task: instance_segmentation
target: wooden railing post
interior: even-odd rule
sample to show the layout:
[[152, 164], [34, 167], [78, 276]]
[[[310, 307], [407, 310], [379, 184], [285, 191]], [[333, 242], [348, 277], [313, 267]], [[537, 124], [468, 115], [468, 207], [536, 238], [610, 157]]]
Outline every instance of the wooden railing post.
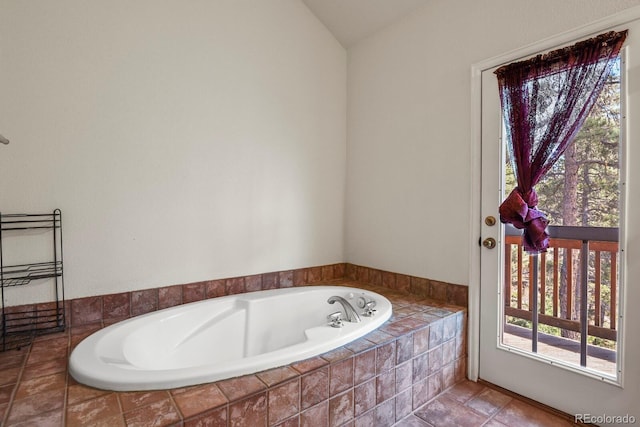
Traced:
[[581, 262], [580, 299], [580, 349], [580, 362], [581, 366], [586, 367], [587, 363], [588, 315], [588, 271], [589, 249], [589, 240], [582, 240], [581, 258]]

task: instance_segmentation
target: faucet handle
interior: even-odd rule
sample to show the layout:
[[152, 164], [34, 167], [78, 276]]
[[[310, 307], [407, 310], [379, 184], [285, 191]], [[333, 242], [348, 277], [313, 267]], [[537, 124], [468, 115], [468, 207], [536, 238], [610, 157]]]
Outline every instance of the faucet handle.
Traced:
[[374, 300], [370, 300], [372, 301], [367, 302], [364, 306], [363, 316], [370, 317], [374, 316], [377, 310], [373, 308], [376, 306], [376, 302]]
[[335, 328], [339, 328], [343, 327], [342, 317], [341, 319], [342, 313], [338, 311], [328, 315], [327, 318], [328, 321], [330, 326]]

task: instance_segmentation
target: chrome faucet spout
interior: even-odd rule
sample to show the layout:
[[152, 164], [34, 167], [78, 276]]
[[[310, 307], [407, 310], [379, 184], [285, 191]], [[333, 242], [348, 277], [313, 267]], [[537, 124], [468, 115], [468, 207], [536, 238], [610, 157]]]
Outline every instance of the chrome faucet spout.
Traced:
[[348, 321], [355, 323], [362, 322], [360, 317], [354, 308], [347, 300], [342, 297], [338, 296], [332, 296], [326, 301], [331, 304], [337, 301], [341, 304], [345, 312]]

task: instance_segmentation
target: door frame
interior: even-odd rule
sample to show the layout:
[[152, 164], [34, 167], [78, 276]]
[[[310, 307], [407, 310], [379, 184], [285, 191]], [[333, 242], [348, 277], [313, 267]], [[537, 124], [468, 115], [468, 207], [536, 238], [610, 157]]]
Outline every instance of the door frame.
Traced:
[[467, 375], [470, 380], [477, 381], [479, 377], [480, 359], [480, 273], [481, 251], [480, 241], [481, 237], [481, 160], [482, 132], [482, 73], [500, 65], [520, 60], [544, 51], [553, 49], [560, 45], [572, 43], [576, 40], [596, 35], [613, 27], [623, 25], [640, 19], [640, 6], [636, 6], [597, 21], [556, 35], [489, 59], [471, 65], [471, 137], [470, 146], [471, 170], [470, 185], [471, 203], [469, 257], [470, 261], [469, 276], [468, 333], [468, 348]]

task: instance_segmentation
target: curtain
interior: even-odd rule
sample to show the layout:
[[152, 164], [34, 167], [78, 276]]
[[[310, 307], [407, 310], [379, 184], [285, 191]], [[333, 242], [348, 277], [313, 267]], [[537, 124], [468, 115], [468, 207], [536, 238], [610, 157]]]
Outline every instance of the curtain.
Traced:
[[501, 222], [513, 224], [516, 228], [523, 229], [523, 246], [528, 253], [546, 252], [549, 237], [546, 231], [548, 221], [544, 213], [537, 208], [538, 200], [534, 187], [545, 175], [574, 139], [598, 97], [627, 35], [627, 30], [620, 32], [609, 32], [574, 45], [501, 67], [496, 71], [509, 151], [518, 185], [501, 204], [499, 210]]

